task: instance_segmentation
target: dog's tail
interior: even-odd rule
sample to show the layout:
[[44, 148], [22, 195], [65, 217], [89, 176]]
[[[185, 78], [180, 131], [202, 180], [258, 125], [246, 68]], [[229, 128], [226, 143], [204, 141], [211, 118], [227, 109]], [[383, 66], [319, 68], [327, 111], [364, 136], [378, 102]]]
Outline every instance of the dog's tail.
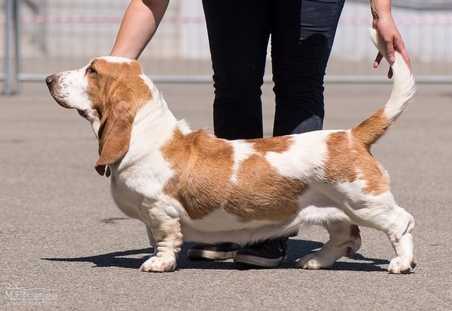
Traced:
[[[355, 137], [365, 145], [369, 147], [373, 144], [385, 133], [387, 129], [397, 118], [403, 111], [409, 101], [415, 95], [415, 79], [409, 67], [400, 54], [396, 51], [395, 56], [395, 61], [392, 66], [393, 76], [393, 88], [389, 99], [384, 107], [376, 112], [367, 119], [352, 129], [352, 132]], [[386, 53], [385, 46], [375, 30], [371, 28], [370, 32], [373, 43], [384, 56]]]

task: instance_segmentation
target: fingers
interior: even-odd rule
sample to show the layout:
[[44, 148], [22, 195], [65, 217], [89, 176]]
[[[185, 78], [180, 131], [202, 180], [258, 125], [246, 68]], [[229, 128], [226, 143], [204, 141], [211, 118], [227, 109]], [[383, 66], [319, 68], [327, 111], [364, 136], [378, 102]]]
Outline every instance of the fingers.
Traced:
[[[378, 53], [373, 64], [373, 68], [376, 69], [377, 69], [380, 64], [382, 59], [383, 59], [383, 55], [380, 53]], [[391, 79], [393, 75], [393, 72], [392, 67], [390, 67], [387, 76], [390, 80]]]
[[[399, 36], [395, 36], [390, 40], [385, 40], [386, 52], [386, 57], [391, 66], [395, 61], [395, 53], [396, 51], [400, 53], [405, 61], [408, 65], [411, 70], [411, 63], [410, 58], [402, 38]], [[383, 54], [379, 52], [376, 57], [373, 64], [374, 69], [378, 68], [384, 56]], [[390, 68], [387, 75], [390, 80], [393, 75], [392, 67]]]
[[[395, 53], [396, 47], [394, 47], [391, 43], [391, 49], [387, 44], [387, 51], [392, 51], [392, 60], [389, 52], [387, 53], [388, 55], [388, 62], [389, 60], [390, 64], [393, 64], [395, 60]], [[384, 56], [382, 53], [378, 52], [373, 64], [373, 68], [376, 69], [378, 68]], [[392, 67], [390, 67], [387, 74], [387, 76], [390, 80], [393, 76], [393, 72]]]
[[373, 66], [374, 69], [378, 68], [379, 64], [380, 66], [381, 61], [383, 58], [383, 53], [382, 55], [379, 51], [374, 61]]
[[402, 38], [398, 37], [396, 37], [395, 40], [395, 48], [402, 56], [405, 61], [408, 65], [411, 70], [411, 61]]
[[394, 45], [395, 41], [395, 38], [391, 38], [390, 40], [385, 40], [387, 58], [391, 65], [395, 62], [395, 49]]
[[[373, 26], [377, 31], [380, 37], [383, 41], [384, 47], [383, 53], [378, 53], [375, 59], [373, 64], [373, 68], [377, 68], [380, 64], [383, 57], [387, 59], [387, 60], [391, 66], [394, 64], [396, 57], [395, 53], [397, 52], [400, 53], [404, 60], [408, 65], [411, 70], [411, 64], [409, 55], [407, 51], [403, 40], [391, 15], [387, 15], [373, 20]], [[388, 77], [391, 78], [393, 74], [391, 68], [388, 73]]]

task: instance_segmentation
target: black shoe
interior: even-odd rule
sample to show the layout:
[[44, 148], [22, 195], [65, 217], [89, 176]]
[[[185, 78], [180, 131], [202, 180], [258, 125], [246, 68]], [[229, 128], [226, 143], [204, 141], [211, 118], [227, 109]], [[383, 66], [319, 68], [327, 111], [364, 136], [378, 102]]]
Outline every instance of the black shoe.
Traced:
[[234, 262], [240, 264], [250, 266], [255, 266], [259, 267], [268, 268], [276, 267], [280, 265], [286, 256], [287, 244], [288, 237], [271, 240], [267, 240], [263, 242], [251, 245], [248, 246], [239, 250], [234, 258]]
[[197, 244], [188, 250], [188, 257], [192, 260], [224, 260], [234, 258], [239, 248], [239, 245], [232, 243], [221, 243], [217, 244]]

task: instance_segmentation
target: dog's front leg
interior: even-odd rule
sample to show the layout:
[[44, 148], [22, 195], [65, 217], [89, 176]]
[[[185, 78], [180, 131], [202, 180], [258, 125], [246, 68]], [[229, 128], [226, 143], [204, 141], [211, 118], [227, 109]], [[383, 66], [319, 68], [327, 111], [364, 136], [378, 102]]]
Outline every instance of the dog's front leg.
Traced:
[[176, 262], [178, 253], [180, 252], [183, 239], [182, 238], [181, 228], [179, 218], [168, 214], [168, 210], [174, 210], [165, 203], [159, 202], [151, 204], [143, 204], [142, 208], [145, 215], [146, 223], [148, 230], [148, 235], [151, 231], [151, 236], [154, 240], [154, 255], [144, 262], [140, 268], [140, 271], [151, 272], [168, 272], [176, 270]]
[[156, 242], [153, 235], [152, 230], [150, 226], [151, 225], [146, 225], [146, 228], [149, 241], [150, 245], [152, 248], [152, 254], [153, 256], [156, 252]]

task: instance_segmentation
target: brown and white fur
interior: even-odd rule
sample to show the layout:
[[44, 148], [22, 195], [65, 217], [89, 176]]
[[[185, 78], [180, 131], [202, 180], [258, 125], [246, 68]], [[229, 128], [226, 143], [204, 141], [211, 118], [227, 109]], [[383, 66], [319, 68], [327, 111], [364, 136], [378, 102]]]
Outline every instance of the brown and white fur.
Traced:
[[[390, 273], [405, 273], [414, 270], [412, 230], [414, 226], [413, 216], [397, 204], [391, 192], [388, 174], [370, 152], [370, 148], [400, 114], [415, 92], [414, 77], [398, 52], [393, 68], [394, 80], [391, 96], [384, 107], [354, 128], [346, 130], [328, 130], [271, 138], [229, 141], [217, 138], [202, 130], [192, 131], [185, 122], [176, 120], [159, 91], [143, 73], [137, 61], [114, 57], [98, 57], [83, 68], [50, 76], [46, 79], [51, 93], [59, 104], [67, 108], [74, 108], [90, 122], [99, 142], [99, 157], [95, 167], [100, 174], [111, 174], [111, 191], [115, 202], [124, 213], [143, 222], [156, 251], [154, 255], [143, 263], [141, 270], [155, 272], [176, 270], [176, 259], [184, 240], [212, 243], [228, 241], [243, 244], [289, 234], [296, 231], [302, 223], [322, 225], [329, 231], [330, 239], [319, 251], [299, 259], [298, 266], [307, 269], [329, 268], [339, 258], [357, 251], [361, 243], [358, 225], [371, 227], [385, 232], [396, 253], [388, 268]], [[372, 31], [373, 40], [384, 53], [383, 45], [377, 44], [377, 35]]]

